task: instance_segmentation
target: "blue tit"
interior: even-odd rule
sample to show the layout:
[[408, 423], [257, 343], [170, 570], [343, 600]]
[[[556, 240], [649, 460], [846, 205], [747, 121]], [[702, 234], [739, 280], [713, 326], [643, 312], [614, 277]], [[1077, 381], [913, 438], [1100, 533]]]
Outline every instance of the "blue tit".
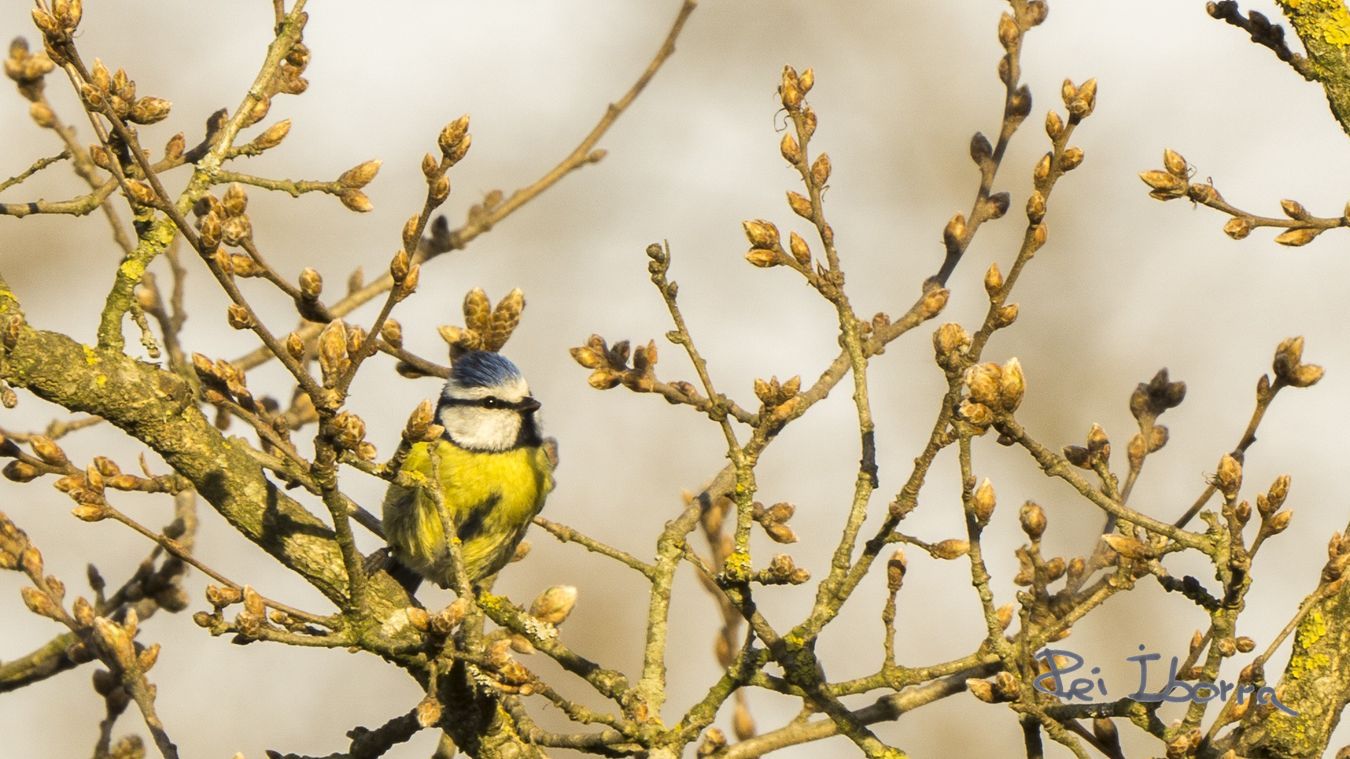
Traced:
[[[439, 441], [414, 443], [399, 471], [418, 484], [410, 486], [392, 484], [383, 502], [383, 522], [393, 558], [420, 576], [445, 587], [456, 587], [450, 549], [439, 508], [443, 507], [457, 536], [468, 582], [473, 585], [497, 573], [509, 560], [553, 486], [553, 462], [542, 440], [538, 411], [540, 407], [515, 364], [496, 352], [470, 351], [453, 359], [450, 377], [439, 398], [434, 419], [446, 430]], [[438, 489], [440, 505], [427, 488]]]

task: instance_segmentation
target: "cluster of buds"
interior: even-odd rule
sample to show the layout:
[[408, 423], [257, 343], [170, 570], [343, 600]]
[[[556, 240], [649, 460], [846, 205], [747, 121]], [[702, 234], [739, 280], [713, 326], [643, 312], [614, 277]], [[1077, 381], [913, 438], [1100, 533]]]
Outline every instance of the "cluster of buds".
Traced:
[[414, 264], [406, 248], [400, 248], [391, 259], [389, 271], [394, 284], [393, 295], [396, 301], [402, 301], [415, 292], [420, 279], [420, 264]]
[[[1192, 171], [1185, 159], [1173, 149], [1163, 149], [1163, 170], [1150, 170], [1139, 173], [1140, 178], [1151, 188], [1150, 197], [1164, 201], [1186, 196]], [[1239, 237], [1246, 237], [1244, 231]]]
[[796, 566], [791, 556], [786, 554], [776, 554], [770, 561], [768, 568], [754, 574], [754, 581], [767, 585], [782, 585], [786, 584], [797, 585], [808, 582], [810, 578], [810, 571]]
[[282, 94], [297, 95], [301, 94], [308, 89], [308, 81], [302, 76], [311, 58], [310, 49], [302, 42], [297, 41], [292, 46], [278, 68], [277, 75], [271, 84], [272, 89]]
[[53, 0], [49, 11], [40, 4], [30, 11], [36, 27], [42, 32], [49, 57], [57, 63], [64, 64], [66, 59], [59, 49], [70, 43], [82, 17], [82, 0]]
[[465, 598], [459, 598], [438, 612], [432, 614], [421, 606], [408, 607], [404, 609], [410, 625], [419, 632], [430, 633], [442, 638], [448, 637], [455, 631], [466, 616], [471, 603]]
[[[84, 471], [69, 474], [57, 480], [53, 485], [57, 490], [67, 494], [77, 504], [72, 513], [81, 520], [90, 522], [99, 521], [110, 516], [110, 508], [105, 497], [105, 488], [111, 484], [110, 479], [118, 479], [118, 485], [130, 485], [130, 481], [141, 479], [122, 474], [115, 464], [106, 458], [100, 457]], [[133, 489], [126, 487], [122, 487], [118, 489]]]
[[51, 126], [53, 117], [49, 107], [41, 105], [41, 113], [32, 107], [40, 105], [44, 82], [44, 77], [54, 69], [54, 62], [44, 53], [31, 53], [27, 41], [21, 37], [16, 37], [10, 44], [4, 66], [6, 75], [15, 82], [21, 95], [31, 103], [30, 112], [39, 125], [45, 127]]
[[247, 214], [247, 195], [241, 184], [232, 183], [220, 200], [209, 194], [204, 196], [193, 205], [199, 239], [198, 250], [203, 255], [213, 255], [215, 264], [227, 275], [256, 276], [262, 271], [255, 262], [242, 256], [235, 257], [218, 250], [222, 242], [228, 246], [238, 246], [252, 238], [251, 222]]
[[1065, 79], [1061, 87], [1061, 97], [1069, 115], [1070, 124], [1075, 124], [1090, 116], [1094, 109], [1097, 93], [1097, 83], [1095, 79], [1089, 79], [1080, 85], [1075, 85], [1070, 79]]
[[4, 467], [3, 474], [9, 480], [22, 483], [32, 481], [43, 474], [68, 471], [73, 468], [63, 450], [51, 439], [45, 436], [37, 435], [30, 438], [29, 443], [35, 456], [25, 456], [15, 442], [4, 435], [0, 433], [0, 457], [7, 457], [16, 459]]
[[[814, 69], [808, 68], [799, 74], [792, 66], [784, 66], [778, 90], [781, 104], [791, 114], [804, 114], [811, 113], [811, 109], [804, 104], [804, 97], [814, 85]], [[814, 116], [811, 130], [814, 131]]]
[[805, 399], [800, 396], [801, 380], [799, 374], [781, 383], [776, 376], [768, 380], [754, 379], [754, 393], [761, 403], [761, 413], [767, 412], [774, 420], [782, 421], [787, 419], [805, 404]]
[[1139, 383], [1130, 396], [1129, 407], [1139, 426], [1139, 432], [1129, 441], [1128, 452], [1131, 467], [1137, 469], [1142, 463], [1144, 457], [1162, 448], [1169, 439], [1168, 429], [1164, 426], [1156, 424], [1157, 418], [1166, 411], [1177, 406], [1184, 400], [1186, 389], [1185, 382], [1170, 382], [1167, 368], [1163, 368], [1147, 383]]
[[1350, 538], [1337, 531], [1328, 542], [1328, 560], [1323, 569], [1321, 575], [1323, 582], [1330, 583], [1339, 583], [1344, 576], [1346, 570], [1350, 565]]
[[232, 399], [245, 409], [252, 410], [257, 408], [254, 398], [246, 386], [246, 376], [244, 371], [236, 365], [222, 359], [212, 360], [199, 353], [192, 354], [193, 368], [203, 387], [203, 396], [208, 403], [217, 404]]
[[809, 250], [803, 240], [797, 247], [805, 256], [804, 260], [797, 258], [795, 250], [791, 260], [782, 247], [780, 234], [776, 226], [772, 222], [761, 219], [743, 221], [743, 230], [751, 246], [745, 256], [747, 261], [756, 267], [767, 268], [782, 265], [790, 265], [793, 261], [805, 266], [804, 262], [809, 262]]
[[1325, 372], [1322, 366], [1302, 363], [1304, 340], [1302, 336], [1285, 339], [1278, 346], [1274, 356], [1273, 367], [1277, 385], [1286, 385], [1300, 388], [1314, 386], [1323, 376]]
[[[217, 635], [226, 632], [235, 632], [236, 642], [243, 643], [258, 639], [264, 635], [264, 629], [276, 625], [293, 631], [305, 628], [305, 624], [278, 610], [272, 610], [270, 618], [265, 600], [249, 585], [239, 586], [229, 585], [221, 586], [212, 584], [207, 586], [205, 593], [207, 601], [212, 607], [212, 612], [200, 611], [193, 615], [193, 622]], [[224, 610], [241, 602], [243, 607], [228, 624], [224, 618]]]
[[782, 544], [795, 543], [798, 539], [797, 535], [787, 523], [795, 513], [795, 505], [785, 502], [780, 502], [766, 508], [761, 502], [754, 502], [752, 506], [752, 515], [754, 520], [759, 523], [774, 542]]
[[[1294, 247], [1302, 246], [1311, 242], [1328, 227], [1322, 226], [1295, 226], [1276, 236], [1272, 239], [1278, 244]], [[1302, 204], [1295, 200], [1289, 199], [1284, 199], [1280, 201], [1282, 211], [1290, 218], [1296, 222], [1302, 221], [1307, 222], [1313, 218]], [[1246, 223], [1249, 230], [1252, 223], [1244, 217], [1236, 217], [1232, 221], [1243, 219]], [[1341, 219], [1350, 215], [1350, 204], [1347, 205]], [[1228, 230], [1227, 224], [1224, 231]]]
[[[582, 367], [593, 370], [587, 381], [594, 388], [604, 390], [613, 388], [621, 384], [636, 392], [651, 392], [657, 382], [653, 371], [659, 357], [654, 341], [631, 349], [633, 366], [629, 367], [630, 345], [628, 341], [621, 341], [610, 347], [602, 337], [593, 334], [587, 340], [587, 344], [569, 349], [572, 356]], [[690, 386], [687, 391], [694, 392]]]
[[1073, 465], [1086, 470], [1094, 470], [1099, 466], [1108, 466], [1111, 450], [1109, 438], [1102, 427], [1095, 422], [1091, 427], [1087, 437], [1086, 446], [1079, 446], [1075, 445], [1065, 446], [1062, 450], [1064, 457]]
[[1007, 671], [999, 671], [992, 681], [981, 679], [969, 679], [965, 681], [965, 685], [972, 695], [982, 702], [992, 704], [1009, 702], [1017, 700], [1019, 696], [1019, 686], [1017, 678]]
[[0, 512], [0, 570], [19, 570], [27, 573], [34, 567], [40, 576], [42, 559], [40, 551], [29, 543], [26, 533], [18, 527], [4, 512]]
[[360, 213], [368, 212], [373, 209], [373, 204], [361, 189], [374, 179], [378, 172], [381, 164], [380, 160], [369, 160], [343, 172], [336, 181], [340, 202], [350, 210]]
[[352, 450], [358, 458], [364, 461], [374, 461], [377, 451], [373, 444], [365, 440], [366, 427], [364, 422], [359, 416], [347, 411], [343, 411], [334, 416], [329, 425], [328, 434], [337, 450]]
[[407, 421], [402, 434], [403, 440], [411, 445], [421, 442], [431, 442], [440, 438], [444, 432], [444, 428], [440, 425], [435, 423], [433, 407], [431, 400], [423, 400], [414, 410]]
[[1256, 495], [1257, 509], [1262, 521], [1261, 531], [1269, 535], [1273, 535], [1284, 531], [1288, 526], [1292, 518], [1293, 510], [1281, 510], [1287, 497], [1291, 479], [1289, 475], [1285, 474], [1276, 478], [1266, 493]]
[[535, 691], [535, 676], [513, 657], [512, 641], [508, 638], [494, 641], [487, 646], [485, 666], [470, 666], [470, 672], [479, 685], [512, 695], [529, 695]]
[[468, 153], [473, 137], [468, 133], [469, 121], [468, 115], [464, 115], [444, 126], [438, 136], [437, 141], [442, 157], [439, 161], [432, 153], [425, 154], [422, 160], [421, 168], [428, 188], [428, 200], [430, 205], [437, 206], [444, 202], [451, 190], [448, 170], [462, 159]]
[[[451, 326], [441, 326], [437, 330], [449, 346], [452, 359], [465, 352], [474, 350], [498, 352], [504, 347], [518, 325], [525, 306], [525, 299], [522, 291], [517, 288], [512, 290], [493, 307], [486, 293], [480, 288], [475, 288], [466, 294], [463, 304], [465, 327]], [[575, 358], [578, 349], [572, 349]]]
[[1034, 546], [1030, 549], [1025, 546], [1019, 546], [1014, 552], [1019, 564], [1019, 570], [1013, 578], [1014, 584], [1023, 587], [1033, 587], [1042, 590], [1049, 584], [1058, 580], [1067, 573], [1068, 563], [1061, 557], [1053, 557], [1047, 560], [1041, 559], [1038, 548]]
[[934, 333], [932, 338], [937, 362], [942, 368], [950, 373], [965, 370], [965, 356], [972, 343], [972, 338], [960, 324], [949, 322], [941, 325]]
[[80, 95], [91, 109], [101, 111], [106, 107], [118, 118], [133, 123], [146, 125], [160, 122], [170, 114], [171, 103], [165, 99], [149, 96], [137, 98], [135, 82], [120, 68], [111, 75], [100, 59], [95, 59], [89, 80], [80, 85]]
[[1014, 356], [1001, 366], [991, 362], [974, 365], [966, 369], [964, 381], [968, 396], [960, 404], [959, 413], [963, 419], [981, 429], [989, 427], [999, 414], [1012, 414], [1020, 404], [1025, 392], [1025, 380], [1019, 361]]

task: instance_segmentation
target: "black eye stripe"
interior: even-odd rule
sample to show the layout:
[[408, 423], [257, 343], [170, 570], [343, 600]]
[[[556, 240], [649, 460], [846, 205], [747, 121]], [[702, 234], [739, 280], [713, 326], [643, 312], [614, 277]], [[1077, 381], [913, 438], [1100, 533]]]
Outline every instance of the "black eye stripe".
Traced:
[[518, 410], [537, 407], [537, 403], [530, 396], [517, 402], [509, 402], [493, 396], [475, 399], [457, 398], [442, 398], [439, 404], [442, 408], [452, 406], [468, 406], [493, 409], [509, 409]]

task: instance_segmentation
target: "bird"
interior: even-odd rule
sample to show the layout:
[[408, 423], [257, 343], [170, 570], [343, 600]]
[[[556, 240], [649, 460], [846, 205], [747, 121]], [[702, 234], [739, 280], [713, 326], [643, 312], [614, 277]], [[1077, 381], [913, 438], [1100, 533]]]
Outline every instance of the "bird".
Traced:
[[510, 561], [533, 518], [538, 514], [554, 484], [555, 443], [542, 437], [539, 407], [518, 367], [498, 352], [467, 350], [453, 359], [448, 379], [436, 405], [434, 419], [445, 430], [438, 440], [413, 443], [398, 472], [404, 476], [390, 485], [383, 503], [383, 523], [392, 560], [415, 574], [392, 572], [412, 592], [422, 578], [456, 591], [460, 588], [444, 526], [448, 521], [459, 540], [465, 580], [472, 589], [498, 572]]

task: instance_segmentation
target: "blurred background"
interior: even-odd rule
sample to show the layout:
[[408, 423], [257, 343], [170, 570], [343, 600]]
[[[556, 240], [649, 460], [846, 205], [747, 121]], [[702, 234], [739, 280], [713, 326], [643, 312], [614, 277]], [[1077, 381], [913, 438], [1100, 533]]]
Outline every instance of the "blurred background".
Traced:
[[[725, 461], [720, 429], [688, 409], [624, 391], [595, 392], [567, 352], [594, 331], [610, 340], [659, 338], [663, 379], [696, 379], [682, 354], [662, 339], [669, 319], [646, 274], [645, 245], [667, 239], [687, 321], [720, 389], [750, 406], [754, 377], [814, 379], [836, 353], [834, 312], [790, 272], [749, 267], [740, 221], [763, 217], [805, 233], [782, 199], [797, 181], [777, 152], [784, 121], [774, 95], [782, 65], [815, 68], [816, 150], [828, 151], [835, 167], [826, 202], [858, 312], [903, 312], [941, 262], [941, 228], [955, 211], [968, 212], [979, 177], [966, 152], [972, 132], [996, 133], [1002, 106], [995, 27], [1004, 5], [705, 1], [690, 20], [673, 58], [602, 142], [608, 158], [571, 176], [467, 248], [426, 266], [418, 293], [395, 311], [411, 351], [444, 361], [436, 324], [460, 324], [463, 293], [482, 286], [494, 300], [520, 286], [529, 305], [507, 352], [528, 376], [563, 459], [546, 515], [639, 555], [651, 555], [659, 529]], [[1019, 356], [1030, 386], [1018, 418], [1047, 446], [1081, 443], [1095, 421], [1113, 437], [1119, 473], [1134, 424], [1125, 402], [1135, 385], [1165, 366], [1190, 389], [1185, 403], [1165, 416], [1172, 443], [1148, 461], [1131, 505], [1168, 521], [1186, 509], [1247, 424], [1258, 379], [1281, 338], [1307, 335], [1306, 360], [1328, 368], [1318, 387], [1281, 394], [1247, 459], [1245, 497], [1251, 498], [1280, 473], [1292, 473], [1293, 526], [1259, 554], [1241, 632], [1264, 648], [1316, 582], [1329, 534], [1346, 526], [1344, 421], [1350, 411], [1346, 236], [1332, 233], [1299, 250], [1275, 246], [1267, 229], [1235, 243], [1219, 231], [1227, 218], [1184, 201], [1152, 201], [1136, 173], [1160, 166], [1163, 147], [1177, 149], [1237, 207], [1272, 216], [1285, 196], [1326, 217], [1342, 212], [1350, 150], [1319, 89], [1192, 2], [1139, 1], [1124, 7], [1052, 1], [1048, 22], [1028, 35], [1022, 60], [1035, 105], [995, 184], [1014, 198], [1007, 219], [983, 227], [953, 279], [947, 312], [896, 342], [871, 365], [882, 485], [869, 513], [878, 520], [927, 439], [945, 385], [928, 338], [941, 320], [977, 326], [987, 303], [980, 281], [991, 261], [1008, 268], [1021, 235], [1032, 166], [1049, 145], [1040, 126], [1064, 78], [1100, 80], [1097, 112], [1074, 135], [1087, 158], [1051, 196], [1048, 241], [1014, 291], [1022, 316], [986, 349], [990, 361]], [[382, 272], [425, 191], [418, 165], [444, 123], [469, 112], [474, 148], [452, 172], [451, 226], [488, 192], [527, 185], [563, 158], [649, 63], [679, 3], [573, 2], [325, 4], [310, 7], [308, 93], [275, 99], [266, 124], [288, 117], [294, 125], [283, 146], [234, 168], [268, 176], [327, 180], [365, 159], [383, 159], [369, 215], [350, 214], [331, 196], [286, 197], [249, 189], [258, 246], [287, 277], [315, 266], [335, 298], [353, 269]], [[155, 672], [161, 716], [186, 757], [262, 756], [266, 748], [317, 755], [345, 749], [344, 731], [407, 711], [422, 697], [414, 681], [370, 656], [211, 639], [184, 614], [154, 616], [139, 639], [164, 644]], [[172, 117], [141, 132], [152, 147], [183, 130], [193, 145], [209, 112], [238, 104], [270, 39], [270, 3], [187, 5], [140, 0], [89, 4], [77, 43], [85, 57], [128, 69], [140, 92], [172, 100]], [[34, 325], [90, 342], [119, 254], [99, 216], [0, 218], [0, 267]], [[850, 392], [844, 385], [773, 443], [759, 470], [760, 501], [797, 504], [795, 561], [823, 577], [849, 501], [858, 454]], [[506, 570], [497, 588], [523, 603], [551, 584], [579, 585], [581, 598], [563, 633], [580, 653], [633, 673], [639, 667], [646, 585], [607, 561], [534, 530], [530, 558]], [[1068, 557], [1089, 551], [1103, 516], [1016, 450], [977, 441], [976, 475], [993, 479], [1001, 503], [985, 542], [999, 604], [1013, 601], [1018, 505], [1034, 498], [1050, 517], [1045, 550]], [[1125, 692], [1133, 688], [1137, 647], [1180, 657], [1204, 616], [1145, 581], [1084, 620], [1066, 642]], [[44, 484], [0, 483], [0, 507], [26, 530], [76, 596], [88, 561], [119, 583], [149, 550], [144, 541], [116, 523], [82, 524], [69, 515], [70, 501]], [[969, 653], [984, 634], [966, 560], [939, 562], [912, 552], [897, 617], [899, 662], [922, 665]], [[0, 698], [0, 729], [7, 757], [88, 756], [103, 712], [86, 667]], [[875, 730], [916, 758], [1020, 754], [1020, 732], [1012, 713], [961, 694]], [[717, 677], [715, 605], [684, 567], [673, 603], [668, 717], [673, 719]], [[199, 555], [217, 570], [290, 604], [326, 613], [325, 601], [203, 507]], [[831, 680], [873, 673], [881, 660], [883, 574], [867, 580], [819, 644]], [[379, 356], [359, 376], [350, 401], [387, 457], [412, 406], [439, 391], [437, 380], [404, 380]], [[188, 255], [189, 349], [229, 359], [257, 346], [224, 324], [225, 297]], [[954, 452], [940, 458], [904, 531], [932, 540], [963, 535]], [[13, 92], [0, 98], [1, 177], [61, 148]], [[0, 573], [0, 659], [22, 656], [59, 631], [22, 607], [20, 574]], [[77, 462], [105, 453], [131, 469], [140, 449], [112, 429], [92, 428], [61, 441]], [[5, 194], [4, 201], [68, 198], [84, 191], [71, 173], [56, 166]], [[763, 590], [757, 597], [770, 621], [785, 629], [810, 608], [811, 587]], [[0, 427], [32, 431], [68, 414], [21, 392], [19, 408], [0, 413]], [[775, 729], [797, 714], [797, 701], [755, 690], [750, 707], [761, 729]], [[292, 305], [251, 281], [253, 302], [276, 331], [295, 323]], [[125, 496], [116, 504], [149, 525], [168, 521], [169, 500]], [[62, 76], [47, 79], [60, 115], [93, 141]], [[0, 6], [0, 34], [36, 37], [24, 2]], [[568, 693], [595, 704], [586, 687], [538, 656], [525, 660]], [[840, 737], [782, 752], [789, 757], [855, 756], [854, 746]], [[351, 471], [343, 488], [377, 511], [384, 484]], [[290, 395], [275, 364], [249, 373], [254, 394]], [[436, 737], [426, 732], [388, 755], [428, 757]], [[1129, 756], [1161, 752], [1126, 727]], [[1183, 557], [1168, 566], [1212, 580], [1201, 563]], [[194, 609], [204, 608], [201, 575], [188, 578]], [[433, 589], [420, 596], [433, 609], [452, 597]], [[127, 714], [117, 734], [142, 729], [138, 715]], [[1273, 2], [1247, 6], [1279, 17]], [[1281, 673], [1288, 647], [1266, 670]], [[760, 558], [780, 550], [762, 539]]]

